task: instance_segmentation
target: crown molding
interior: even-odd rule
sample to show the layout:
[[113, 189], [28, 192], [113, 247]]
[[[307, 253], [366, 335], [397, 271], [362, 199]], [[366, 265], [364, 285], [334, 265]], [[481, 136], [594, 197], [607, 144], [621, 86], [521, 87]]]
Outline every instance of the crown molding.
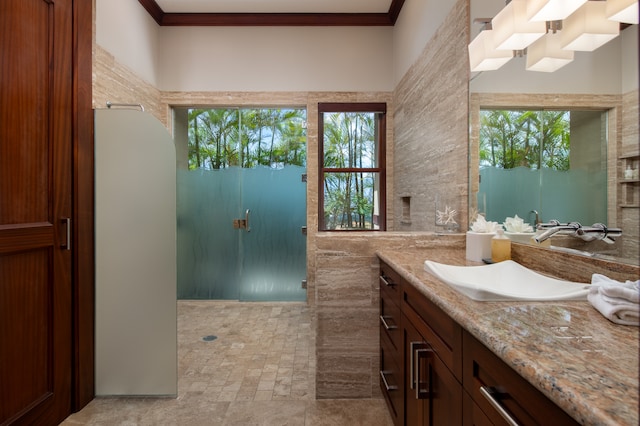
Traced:
[[392, 0], [388, 13], [165, 13], [155, 0], [139, 0], [139, 2], [156, 22], [161, 26], [394, 26], [405, 0]]

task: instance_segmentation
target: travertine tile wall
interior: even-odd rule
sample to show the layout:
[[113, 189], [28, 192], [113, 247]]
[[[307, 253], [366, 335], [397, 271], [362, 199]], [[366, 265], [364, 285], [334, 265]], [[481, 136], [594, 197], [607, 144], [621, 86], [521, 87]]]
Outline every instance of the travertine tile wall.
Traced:
[[166, 124], [166, 113], [160, 105], [161, 92], [152, 85], [142, 79], [130, 69], [120, 63], [107, 51], [94, 43], [93, 50], [93, 108], [106, 108], [106, 102], [130, 104], [140, 104], [150, 113]]
[[[435, 193], [456, 194], [461, 212], [467, 210], [468, 97], [468, 65], [465, 53], [468, 40], [468, 1], [459, 0], [424, 51], [399, 84], [394, 93], [394, 119], [393, 176], [393, 192], [388, 195], [388, 205], [394, 209], [388, 222], [390, 229], [397, 231], [410, 230], [411, 234], [372, 233], [357, 235], [321, 234], [316, 239], [315, 298], [317, 372], [316, 377], [316, 398], [367, 398], [380, 396], [379, 383], [379, 310], [376, 250], [403, 249], [418, 245], [434, 246], [452, 244], [465, 247], [462, 236], [437, 237], [412, 232], [435, 230]], [[410, 213], [404, 212], [402, 197], [411, 197]], [[466, 229], [466, 212], [461, 221], [461, 229]], [[410, 220], [404, 220], [403, 215], [409, 215]]]
[[[394, 93], [395, 113], [395, 198], [389, 200], [395, 211], [393, 228], [400, 231], [435, 231], [435, 196], [448, 197], [455, 208], [459, 211], [458, 220], [461, 230], [467, 229], [468, 179], [468, 91], [469, 69], [467, 55], [469, 11], [468, 1], [457, 1], [449, 14], [423, 52], [398, 85]], [[403, 196], [405, 201], [403, 214]]]
[[315, 289], [316, 345], [316, 395], [317, 399], [330, 398], [370, 398], [381, 397], [379, 378], [379, 263], [375, 253], [379, 250], [407, 250], [438, 247], [456, 248], [463, 249], [465, 242], [463, 234], [441, 236], [431, 233], [397, 233], [369, 232], [356, 234], [321, 233], [316, 240], [316, 252], [317, 272]]

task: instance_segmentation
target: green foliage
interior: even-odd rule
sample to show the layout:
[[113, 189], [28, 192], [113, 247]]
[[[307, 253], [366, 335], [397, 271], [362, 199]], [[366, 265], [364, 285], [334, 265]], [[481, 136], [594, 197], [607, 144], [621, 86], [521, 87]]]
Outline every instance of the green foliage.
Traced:
[[507, 169], [523, 166], [533, 169], [548, 168], [559, 170], [569, 170], [570, 132], [570, 111], [528, 111], [506, 110], [481, 110], [480, 121], [480, 166], [489, 166]]
[[326, 229], [375, 229], [373, 221], [375, 183], [378, 173], [368, 170], [377, 166], [376, 113], [340, 113], [325, 113], [323, 120], [324, 133], [323, 138], [323, 165], [325, 169], [324, 180], [324, 209]]
[[278, 109], [258, 108], [252, 109], [221, 108], [217, 109], [189, 109], [189, 169], [219, 169], [235, 166], [250, 168], [260, 166], [281, 167], [287, 165], [306, 166], [306, 129], [304, 125], [306, 118], [306, 111], [301, 109]]

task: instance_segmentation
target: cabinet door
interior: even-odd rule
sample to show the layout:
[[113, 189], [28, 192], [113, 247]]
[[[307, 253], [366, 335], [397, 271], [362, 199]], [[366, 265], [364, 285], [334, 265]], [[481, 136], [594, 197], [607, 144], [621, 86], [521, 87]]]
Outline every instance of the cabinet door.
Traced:
[[405, 425], [458, 425], [462, 423], [462, 390], [460, 384], [438, 356], [424, 336], [430, 334], [427, 329], [423, 332], [404, 316], [403, 323], [405, 351]]
[[418, 374], [417, 367], [422, 365], [418, 361], [418, 350], [428, 349], [424, 339], [409, 320], [403, 317], [404, 343], [404, 349], [405, 357], [404, 361], [405, 369], [405, 425], [424, 425], [429, 423], [424, 419], [428, 419], [428, 407], [427, 400], [422, 398], [425, 395], [421, 395], [417, 387], [419, 380], [426, 382], [424, 369]]
[[498, 425], [520, 424], [525, 425], [577, 425], [578, 423], [506, 364], [470, 334], [465, 332], [463, 339], [464, 352], [463, 371], [463, 381], [465, 388], [477, 406], [493, 424]]

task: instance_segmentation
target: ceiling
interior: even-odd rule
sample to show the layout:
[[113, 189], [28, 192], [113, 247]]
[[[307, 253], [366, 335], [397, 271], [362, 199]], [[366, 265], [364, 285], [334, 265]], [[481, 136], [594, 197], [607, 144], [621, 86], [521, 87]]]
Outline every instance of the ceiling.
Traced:
[[138, 0], [159, 25], [168, 26], [347, 26], [393, 26], [405, 0]]

